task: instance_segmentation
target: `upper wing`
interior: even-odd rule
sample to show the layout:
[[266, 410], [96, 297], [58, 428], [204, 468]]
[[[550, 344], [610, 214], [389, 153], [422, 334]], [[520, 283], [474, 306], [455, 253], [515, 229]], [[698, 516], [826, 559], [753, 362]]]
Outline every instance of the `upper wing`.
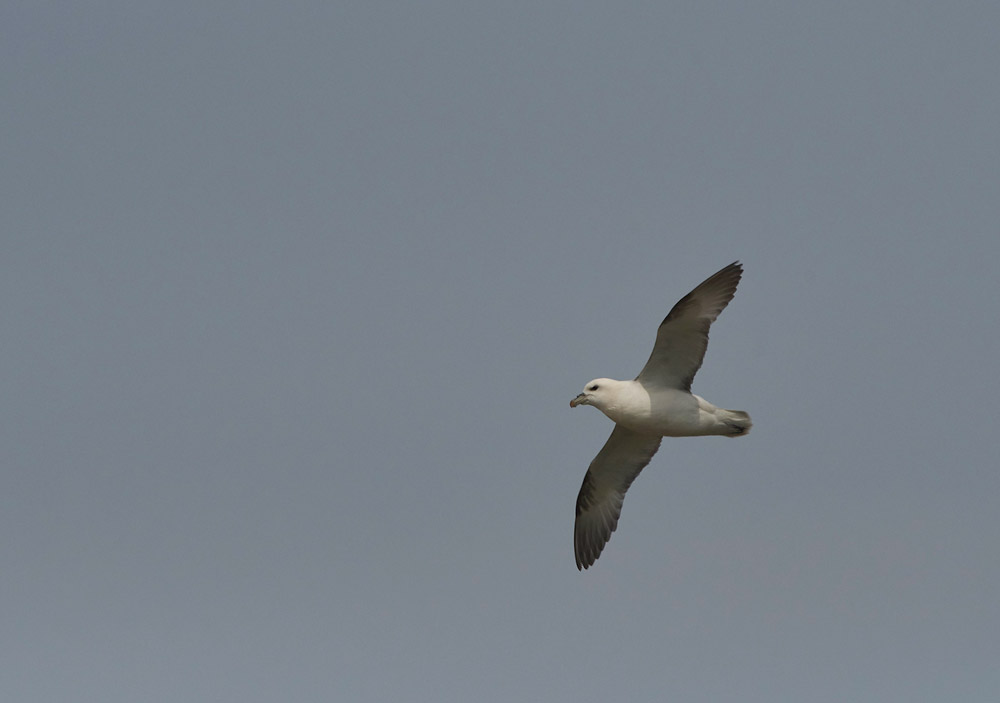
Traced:
[[694, 377], [702, 363], [707, 346], [709, 327], [732, 299], [742, 275], [742, 264], [734, 262], [707, 279], [679, 301], [672, 309], [658, 328], [654, 348], [646, 364], [636, 379], [646, 385], [660, 385], [689, 391]]
[[654, 435], [640, 434], [617, 424], [607, 442], [590, 464], [577, 499], [574, 538], [575, 559], [579, 570], [587, 568], [595, 562], [617, 526], [625, 493], [633, 481], [648, 463], [659, 448], [661, 437]]

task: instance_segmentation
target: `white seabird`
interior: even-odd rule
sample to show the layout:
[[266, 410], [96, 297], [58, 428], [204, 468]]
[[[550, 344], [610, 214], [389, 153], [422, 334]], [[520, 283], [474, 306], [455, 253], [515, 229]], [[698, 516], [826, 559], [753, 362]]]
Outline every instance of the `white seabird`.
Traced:
[[714, 435], [737, 437], [749, 433], [752, 423], [747, 412], [719, 408], [689, 391], [692, 381], [702, 362], [707, 346], [710, 325], [732, 299], [742, 275], [742, 264], [736, 261], [710, 277], [685, 296], [674, 306], [658, 328], [653, 352], [635, 380], [623, 381], [601, 378], [590, 381], [582, 392], [570, 401], [570, 406], [593, 405], [616, 423], [610, 437], [590, 465], [577, 498], [574, 537], [575, 558], [578, 569], [588, 568], [596, 561], [617, 526], [625, 493], [631, 484], [657, 451], [663, 437]]

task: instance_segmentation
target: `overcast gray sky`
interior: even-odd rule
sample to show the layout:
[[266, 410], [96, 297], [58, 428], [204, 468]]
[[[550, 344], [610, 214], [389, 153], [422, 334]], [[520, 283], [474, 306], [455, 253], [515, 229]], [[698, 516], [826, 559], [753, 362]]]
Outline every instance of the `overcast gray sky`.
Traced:
[[[0, 244], [1, 698], [6, 701], [813, 701], [996, 701], [1000, 695], [1000, 474], [998, 468], [1000, 185], [1000, 5], [994, 2], [733, 3], [7, 2], [0, 6], [3, 235]], [[593, 569], [578, 573], [571, 550], [574, 501], [587, 465], [612, 429], [604, 415], [567, 404], [593, 376], [632, 378], [646, 360], [660, 319], [694, 285], [736, 258], [747, 270], [734, 300], [718, 321], [694, 391], [723, 406], [748, 410], [756, 423], [748, 438], [669, 439], [630, 491], [618, 531]]]

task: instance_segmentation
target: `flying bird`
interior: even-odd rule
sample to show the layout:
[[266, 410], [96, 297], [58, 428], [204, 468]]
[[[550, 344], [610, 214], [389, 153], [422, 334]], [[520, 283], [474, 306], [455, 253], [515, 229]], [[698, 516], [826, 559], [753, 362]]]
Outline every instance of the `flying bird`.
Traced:
[[658, 450], [662, 437], [717, 435], [735, 437], [747, 435], [752, 425], [748, 412], [719, 408], [691, 392], [691, 384], [704, 359], [710, 326], [732, 299], [742, 275], [742, 265], [736, 261], [710, 277], [676, 303], [658, 328], [654, 347], [648, 361], [634, 380], [595, 379], [586, 384], [584, 391], [570, 401], [570, 406], [593, 405], [616, 423], [610, 437], [589, 466], [577, 499], [574, 538], [576, 564], [579, 570], [588, 568], [596, 561], [617, 526], [625, 494], [632, 483]]

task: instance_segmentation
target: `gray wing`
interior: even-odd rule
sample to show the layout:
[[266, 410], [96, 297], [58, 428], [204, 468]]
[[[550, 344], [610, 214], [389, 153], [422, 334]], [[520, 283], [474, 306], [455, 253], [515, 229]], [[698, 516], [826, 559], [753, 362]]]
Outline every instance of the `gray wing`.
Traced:
[[649, 462], [658, 449], [662, 438], [658, 436], [636, 433], [617, 424], [607, 442], [590, 464], [577, 499], [574, 533], [574, 547], [577, 567], [581, 570], [590, 566], [596, 561], [617, 526], [625, 493], [633, 481]]
[[689, 391], [694, 377], [701, 365], [707, 348], [709, 327], [732, 299], [742, 275], [742, 264], [734, 262], [710, 277], [685, 296], [674, 306], [658, 328], [654, 348], [647, 362], [636, 379], [645, 385], [657, 385]]

